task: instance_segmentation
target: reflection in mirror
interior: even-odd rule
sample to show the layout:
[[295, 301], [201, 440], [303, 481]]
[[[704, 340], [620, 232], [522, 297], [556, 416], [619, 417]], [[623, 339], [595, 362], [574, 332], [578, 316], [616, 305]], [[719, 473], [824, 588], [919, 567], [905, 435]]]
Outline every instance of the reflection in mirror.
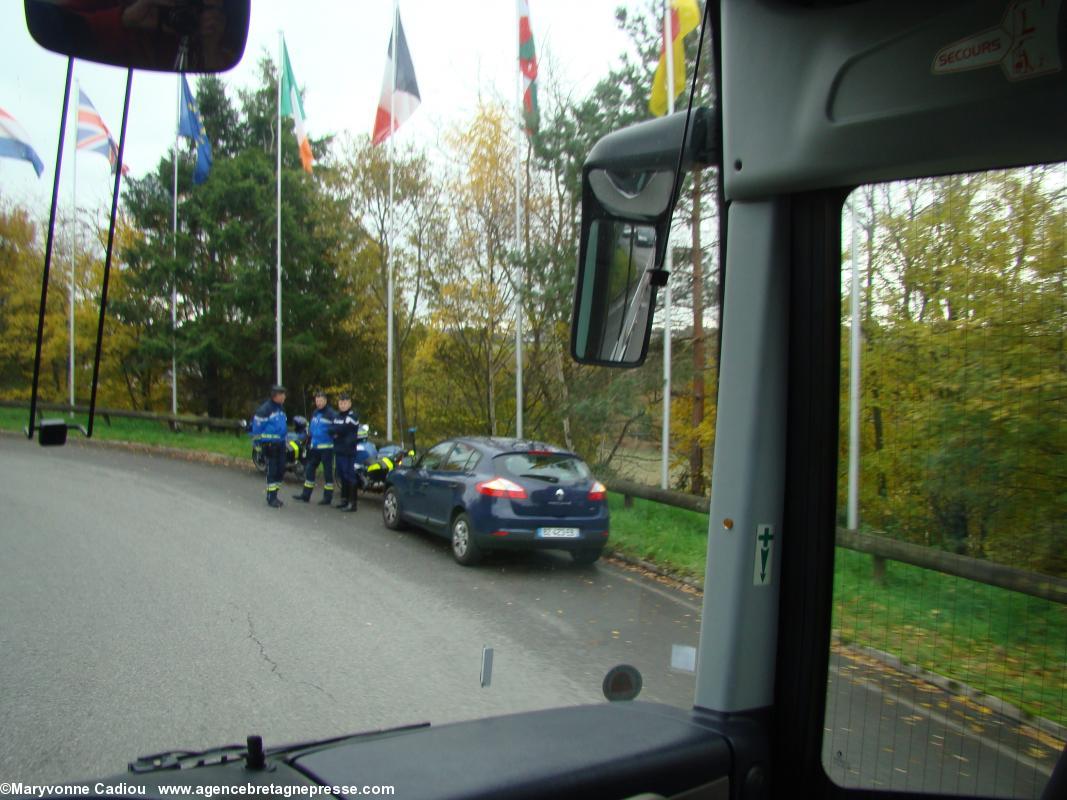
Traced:
[[23, 0], [27, 26], [36, 43], [47, 49], [71, 57], [122, 67], [169, 72], [218, 72], [230, 69], [239, 61], [244, 51], [249, 22], [249, 0], [95, 0]]
[[573, 344], [574, 355], [579, 361], [619, 365], [635, 365], [642, 362], [646, 351], [654, 304], [654, 292], [651, 280], [656, 242], [655, 229], [651, 226], [616, 220], [594, 220], [590, 225], [584, 247], [585, 257], [579, 280], [579, 299]]
[[596, 198], [603, 208], [610, 213], [628, 217], [642, 217], [651, 220], [664, 214], [668, 206], [674, 181], [674, 172], [665, 170], [649, 171], [621, 171], [596, 168], [589, 171], [588, 180]]

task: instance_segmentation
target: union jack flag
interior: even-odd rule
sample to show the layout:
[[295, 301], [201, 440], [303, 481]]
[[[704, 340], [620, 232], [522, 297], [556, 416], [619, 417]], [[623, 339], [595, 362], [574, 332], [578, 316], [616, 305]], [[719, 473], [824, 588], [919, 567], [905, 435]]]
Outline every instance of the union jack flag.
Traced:
[[[101, 117], [83, 90], [79, 89], [77, 149], [97, 153], [107, 157], [114, 172], [118, 156], [118, 147]], [[122, 164], [122, 171], [124, 175], [128, 172], [128, 165]]]

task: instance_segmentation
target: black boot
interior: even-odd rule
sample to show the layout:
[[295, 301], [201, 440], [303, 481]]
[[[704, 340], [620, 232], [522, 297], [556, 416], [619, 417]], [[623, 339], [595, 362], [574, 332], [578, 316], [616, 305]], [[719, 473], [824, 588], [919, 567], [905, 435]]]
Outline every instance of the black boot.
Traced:
[[342, 511], [356, 511], [356, 495], [359, 490], [359, 483], [350, 483], [345, 488], [345, 497], [348, 499]]
[[349, 496], [349, 483], [345, 481], [341, 481], [341, 490], [340, 494], [342, 502], [335, 508], [343, 511], [348, 509], [350, 505]]
[[305, 481], [303, 489], [301, 493], [293, 495], [293, 498], [306, 503], [309, 502], [314, 488], [314, 484], [307, 481]]
[[279, 508], [284, 505], [282, 501], [277, 497], [277, 490], [269, 491], [267, 495], [267, 502], [268, 506], [275, 508]]
[[333, 494], [333, 484], [325, 484], [323, 495], [323, 498], [317, 503], [320, 505], [324, 505], [328, 506], [332, 504]]

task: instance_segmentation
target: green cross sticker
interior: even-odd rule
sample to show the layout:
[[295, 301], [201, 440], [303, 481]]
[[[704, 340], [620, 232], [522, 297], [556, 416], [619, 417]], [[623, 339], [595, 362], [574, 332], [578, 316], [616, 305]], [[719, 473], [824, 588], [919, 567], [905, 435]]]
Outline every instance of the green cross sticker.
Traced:
[[757, 529], [757, 534], [755, 541], [753, 584], [757, 586], [763, 586], [768, 585], [771, 575], [774, 536], [773, 527], [769, 524], [758, 524]]

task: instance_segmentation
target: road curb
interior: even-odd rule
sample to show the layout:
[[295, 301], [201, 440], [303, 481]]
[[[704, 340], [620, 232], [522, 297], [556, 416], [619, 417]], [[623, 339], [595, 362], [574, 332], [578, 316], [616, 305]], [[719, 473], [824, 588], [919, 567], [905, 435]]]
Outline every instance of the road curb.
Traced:
[[[257, 472], [250, 459], [199, 450], [176, 448], [119, 440], [105, 440], [70, 438], [67, 445], [94, 447], [170, 458], [176, 460], [204, 463], [252, 472]], [[22, 434], [12, 431], [2, 430], [0, 435], [13, 438], [27, 438]], [[295, 477], [287, 474], [287, 478], [291, 477], [295, 481]]]
[[960, 681], [942, 676], [906, 662], [894, 655], [866, 646], [851, 644], [841, 646], [878, 661], [898, 671], [933, 685], [950, 694], [964, 697], [1018, 723], [1030, 726], [1063, 742], [1067, 741], [1067, 727], [1045, 718], [1033, 715], [1001, 698], [986, 694]]
[[681, 585], [697, 595], [703, 597], [703, 583], [684, 575], [666, 570], [660, 566], [648, 561], [628, 555], [616, 550], [608, 550], [606, 554], [613, 561], [619, 562], [623, 566], [635, 568], [652, 573], [656, 576]]

